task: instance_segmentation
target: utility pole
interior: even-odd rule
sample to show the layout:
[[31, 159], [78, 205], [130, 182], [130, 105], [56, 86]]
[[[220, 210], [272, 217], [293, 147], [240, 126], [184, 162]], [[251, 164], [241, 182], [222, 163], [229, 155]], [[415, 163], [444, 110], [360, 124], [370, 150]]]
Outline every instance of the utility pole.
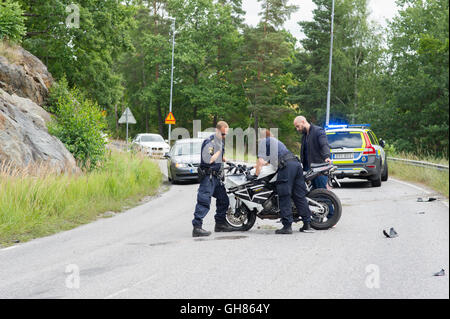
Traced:
[[335, 0], [332, 0], [332, 5], [331, 26], [331, 42], [330, 46], [329, 67], [329, 72], [328, 85], [327, 100], [326, 121], [326, 125], [329, 125], [330, 111], [330, 103], [331, 85], [332, 65], [333, 44], [334, 32], [334, 14]]
[[[175, 18], [171, 18], [173, 19], [172, 26], [173, 37], [172, 42], [172, 58], [171, 77], [170, 97], [169, 113], [170, 112], [172, 112], [172, 105], [173, 87], [173, 83], [174, 63], [174, 56], [175, 36]], [[171, 124], [169, 124], [168, 138], [169, 146], [171, 143]]]

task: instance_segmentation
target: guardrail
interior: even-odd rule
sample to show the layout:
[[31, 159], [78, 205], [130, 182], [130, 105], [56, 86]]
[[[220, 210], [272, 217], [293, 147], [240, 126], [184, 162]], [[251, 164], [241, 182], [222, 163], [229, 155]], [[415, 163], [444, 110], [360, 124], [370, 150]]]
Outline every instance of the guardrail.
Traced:
[[421, 161], [412, 160], [397, 158], [391, 157], [387, 157], [388, 160], [396, 161], [405, 163], [406, 164], [410, 165], [423, 167], [432, 168], [440, 170], [449, 170], [449, 166], [438, 164]]

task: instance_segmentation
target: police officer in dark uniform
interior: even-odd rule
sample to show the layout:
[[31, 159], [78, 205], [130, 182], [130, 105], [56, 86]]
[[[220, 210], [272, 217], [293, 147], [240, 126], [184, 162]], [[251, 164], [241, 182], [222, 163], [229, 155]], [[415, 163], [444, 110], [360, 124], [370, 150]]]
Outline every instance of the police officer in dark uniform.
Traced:
[[292, 198], [299, 214], [302, 218], [303, 226], [300, 230], [302, 232], [312, 232], [310, 225], [311, 217], [311, 213], [305, 197], [307, 193], [306, 187], [303, 175], [303, 170], [301, 164], [296, 156], [289, 151], [283, 143], [273, 137], [269, 130], [263, 130], [262, 135], [263, 139], [260, 141], [255, 175], [258, 176], [261, 170], [262, 166], [270, 164], [278, 168], [277, 179], [277, 192], [279, 197], [279, 201], [281, 217], [281, 221], [283, 225], [282, 229], [276, 230], [275, 234], [292, 234], [292, 230], [291, 225], [293, 221], [293, 216], [292, 212], [291, 199]]
[[211, 197], [216, 197], [215, 232], [228, 232], [233, 230], [225, 221], [226, 215], [229, 205], [229, 200], [223, 182], [223, 163], [227, 161], [224, 156], [224, 140], [229, 128], [228, 124], [223, 121], [219, 121], [216, 127], [216, 133], [203, 142], [201, 150], [201, 163], [198, 170], [200, 181], [197, 198], [197, 203], [194, 214], [194, 218], [192, 222], [193, 226], [193, 237], [209, 236], [211, 232], [202, 229], [203, 219], [210, 210]]

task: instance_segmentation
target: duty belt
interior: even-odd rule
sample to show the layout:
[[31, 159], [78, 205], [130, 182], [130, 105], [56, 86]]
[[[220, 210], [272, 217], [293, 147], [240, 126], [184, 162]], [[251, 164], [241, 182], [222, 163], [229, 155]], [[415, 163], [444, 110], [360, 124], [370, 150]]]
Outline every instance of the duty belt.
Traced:
[[201, 175], [205, 176], [209, 175], [214, 176], [220, 179], [223, 177], [223, 170], [214, 170], [210, 168], [205, 168], [200, 166], [198, 169], [198, 173]]
[[291, 153], [287, 153], [289, 154], [286, 154], [281, 157], [280, 156], [278, 167], [280, 169], [285, 167], [287, 162], [289, 161], [293, 161], [295, 160], [300, 162], [299, 158], [293, 154]]

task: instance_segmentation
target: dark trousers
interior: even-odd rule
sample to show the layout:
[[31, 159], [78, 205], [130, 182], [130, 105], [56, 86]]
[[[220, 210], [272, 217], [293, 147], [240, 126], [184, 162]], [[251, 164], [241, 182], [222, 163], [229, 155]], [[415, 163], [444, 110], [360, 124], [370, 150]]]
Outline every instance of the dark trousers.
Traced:
[[210, 210], [211, 198], [212, 197], [216, 198], [216, 212], [215, 217], [216, 223], [224, 223], [229, 205], [229, 199], [226, 192], [225, 188], [217, 177], [208, 175], [203, 177], [201, 181], [198, 189], [197, 202], [192, 223], [194, 227], [202, 227], [203, 219], [207, 214]]
[[323, 175], [322, 175], [315, 178], [311, 181], [312, 189], [327, 189], [327, 185], [328, 177]]
[[291, 200], [292, 199], [300, 216], [304, 222], [311, 222], [311, 213], [305, 197], [307, 193], [306, 187], [303, 175], [303, 171], [300, 163], [295, 160], [287, 162], [286, 166], [278, 172], [277, 185], [277, 190], [279, 197], [280, 212], [281, 216], [281, 221], [284, 226], [291, 226], [293, 219]]

